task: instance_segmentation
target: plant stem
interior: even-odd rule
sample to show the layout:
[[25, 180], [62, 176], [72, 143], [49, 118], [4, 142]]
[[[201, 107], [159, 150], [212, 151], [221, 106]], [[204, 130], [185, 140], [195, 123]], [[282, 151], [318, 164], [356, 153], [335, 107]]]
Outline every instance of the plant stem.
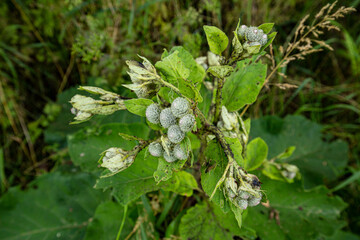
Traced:
[[128, 205], [125, 205], [124, 208], [124, 213], [122, 221], [117, 235], [116, 240], [119, 240], [120, 238], [121, 233], [126, 219], [127, 209], [128, 209]]
[[223, 78], [221, 79], [219, 79], [217, 88], [216, 93], [215, 106], [215, 110], [214, 123], [218, 122], [220, 114], [221, 103], [222, 99], [222, 89], [224, 85], [225, 79]]

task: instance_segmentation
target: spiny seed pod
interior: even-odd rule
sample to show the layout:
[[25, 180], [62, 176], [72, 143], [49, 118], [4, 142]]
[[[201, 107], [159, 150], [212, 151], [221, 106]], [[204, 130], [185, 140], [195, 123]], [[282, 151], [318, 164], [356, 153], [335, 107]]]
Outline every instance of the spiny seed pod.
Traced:
[[250, 195], [248, 192], [241, 190], [238, 191], [238, 196], [243, 199], [247, 199], [251, 196]]
[[242, 38], [244, 38], [246, 30], [247, 30], [247, 26], [245, 25], [241, 25], [239, 29], [238, 30], [238, 35]]
[[195, 118], [194, 115], [190, 114], [188, 114], [184, 116], [179, 120], [179, 125], [181, 130], [184, 132], [188, 132], [192, 130], [194, 126], [195, 122]]
[[163, 109], [160, 114], [160, 121], [161, 125], [165, 128], [168, 128], [173, 125], [176, 124], [176, 119], [171, 110], [171, 108], [165, 108], [167, 109]]
[[149, 152], [152, 156], [158, 157], [162, 156], [164, 151], [163, 148], [160, 143], [151, 143], [148, 148]]
[[179, 97], [172, 102], [171, 106], [171, 110], [174, 116], [177, 117], [181, 117], [185, 115], [188, 111], [190, 109], [190, 105], [188, 101], [185, 98]]
[[235, 199], [235, 200], [240, 209], [241, 209], [245, 210], [248, 206], [248, 201], [244, 199], [238, 198]]
[[259, 40], [260, 44], [263, 46], [267, 43], [268, 39], [268, 38], [266, 34], [263, 34]]
[[175, 156], [174, 157], [173, 152], [169, 152], [171, 153], [169, 155], [165, 150], [163, 156], [166, 161], [170, 163], [175, 161], [177, 160]]
[[184, 139], [185, 135], [185, 133], [181, 131], [180, 127], [177, 125], [173, 125], [169, 127], [168, 132], [168, 136], [169, 140], [173, 143], [179, 143]]
[[258, 205], [261, 201], [261, 197], [259, 198], [250, 198], [248, 201], [248, 205], [250, 206], [254, 206]]
[[258, 35], [259, 29], [256, 27], [248, 27], [245, 32], [246, 39], [251, 42], [257, 41], [258, 37]]
[[188, 151], [185, 150], [183, 146], [180, 145], [182, 144], [178, 144], [176, 145], [175, 145], [173, 150], [173, 154], [177, 159], [182, 160], [186, 160], [188, 157]]
[[146, 117], [149, 122], [154, 124], [158, 124], [160, 121], [160, 114], [161, 110], [159, 105], [155, 103], [149, 105], [146, 110]]

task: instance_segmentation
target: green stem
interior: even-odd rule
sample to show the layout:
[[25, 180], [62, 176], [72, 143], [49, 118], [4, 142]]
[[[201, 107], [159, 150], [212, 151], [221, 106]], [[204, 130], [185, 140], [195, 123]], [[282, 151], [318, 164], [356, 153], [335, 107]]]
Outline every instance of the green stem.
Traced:
[[218, 122], [220, 114], [221, 105], [222, 97], [222, 89], [224, 85], [225, 79], [219, 79], [217, 88], [216, 93], [215, 106], [215, 110], [214, 123]]
[[125, 222], [127, 213], [128, 205], [125, 205], [124, 208], [124, 213], [122, 221], [117, 235], [116, 240], [119, 240], [120, 238], [121, 233]]

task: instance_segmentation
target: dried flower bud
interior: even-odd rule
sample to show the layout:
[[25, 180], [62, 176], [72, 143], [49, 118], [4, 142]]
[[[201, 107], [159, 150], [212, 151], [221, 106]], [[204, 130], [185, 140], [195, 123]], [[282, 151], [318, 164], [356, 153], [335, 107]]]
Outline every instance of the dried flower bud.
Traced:
[[129, 156], [129, 152], [122, 149], [113, 147], [108, 149], [104, 152], [103, 151], [101, 159], [102, 163], [101, 166], [106, 168], [110, 170], [112, 172], [118, 172], [123, 170], [130, 166], [133, 162], [136, 156], [130, 155]]

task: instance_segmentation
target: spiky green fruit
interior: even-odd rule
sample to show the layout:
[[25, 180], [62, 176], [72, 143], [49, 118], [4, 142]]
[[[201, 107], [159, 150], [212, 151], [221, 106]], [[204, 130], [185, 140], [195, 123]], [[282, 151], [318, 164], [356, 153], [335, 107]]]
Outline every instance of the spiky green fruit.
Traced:
[[163, 156], [166, 161], [170, 163], [175, 161], [177, 160], [175, 156], [174, 157], [173, 152], [169, 152], [171, 153], [169, 155], [165, 150]]
[[160, 114], [161, 110], [159, 105], [155, 103], [149, 105], [146, 110], [146, 117], [149, 122], [154, 124], [158, 124], [160, 121]]
[[174, 116], [177, 117], [181, 117], [185, 115], [188, 111], [190, 108], [190, 104], [185, 98], [179, 97], [172, 102], [171, 106], [171, 110]]
[[159, 143], [151, 143], [148, 148], [149, 152], [152, 156], [158, 157], [162, 156], [164, 151], [162, 145]]
[[176, 119], [171, 110], [171, 108], [165, 108], [167, 109], [163, 109], [160, 114], [160, 121], [161, 125], [165, 128], [168, 128], [173, 125], [176, 124]]
[[168, 138], [171, 142], [176, 144], [181, 142], [184, 138], [185, 137], [185, 133], [182, 131], [178, 125], [173, 125], [169, 127], [168, 132]]
[[195, 118], [194, 115], [190, 114], [186, 114], [186, 115], [182, 117], [179, 121], [179, 125], [180, 129], [184, 132], [188, 132], [192, 130], [194, 126], [195, 122]]

